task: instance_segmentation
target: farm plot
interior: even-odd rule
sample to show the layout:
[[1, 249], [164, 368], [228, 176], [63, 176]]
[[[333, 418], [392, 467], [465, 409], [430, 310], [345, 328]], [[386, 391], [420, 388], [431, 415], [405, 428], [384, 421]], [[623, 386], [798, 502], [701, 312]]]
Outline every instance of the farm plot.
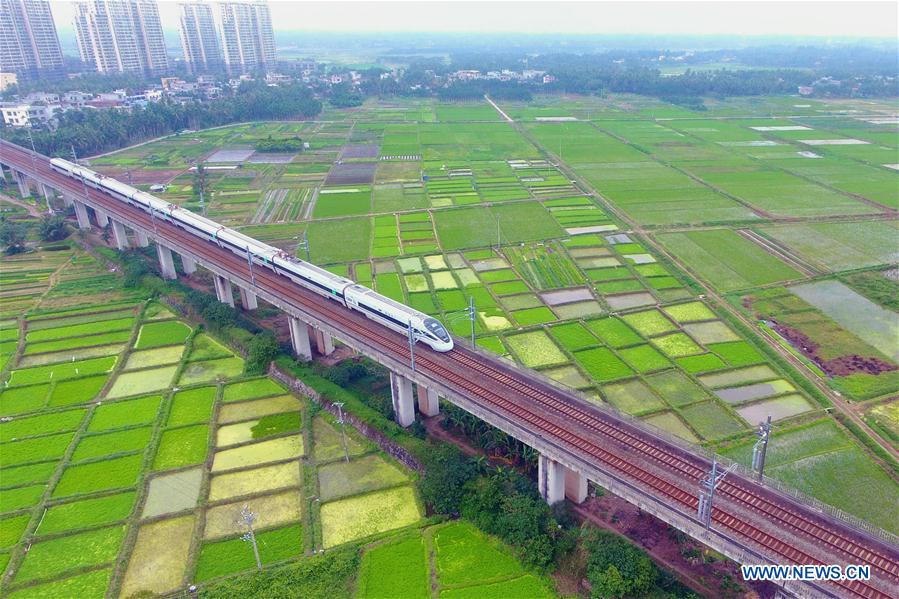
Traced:
[[370, 545], [364, 553], [357, 583], [357, 597], [372, 598], [388, 596], [427, 597], [431, 587], [429, 572], [435, 572], [434, 589], [442, 596], [472, 596], [555, 597], [550, 581], [525, 570], [505, 545], [482, 533], [470, 524], [460, 521], [400, 535], [383, 543]]
[[668, 250], [702, 278], [721, 291], [729, 291], [802, 278], [802, 274], [755, 244], [729, 229], [660, 234], [657, 238]]
[[899, 361], [899, 348], [896, 343], [899, 333], [899, 316], [895, 313], [884, 309], [837, 281], [821, 281], [814, 283], [790, 287], [791, 292], [816, 307], [848, 331], [882, 352], [894, 361]]
[[582, 177], [613, 203], [635, 220], [646, 225], [659, 225], [748, 220], [758, 218], [755, 214], [735, 201], [708, 188], [675, 169], [654, 161], [642, 152], [587, 123], [581, 122], [526, 124], [528, 129], [548, 151], [557, 153]]
[[[867, 458], [861, 448], [830, 420], [820, 419], [809, 424], [775, 432], [769, 447], [766, 469], [767, 474], [894, 533], [898, 532], [895, 501], [898, 484]], [[736, 444], [722, 452], [744, 464], [750, 464], [752, 449], [752, 442]], [[858, 484], [863, 484], [866, 490], [864, 494], [857, 493]]]
[[899, 252], [896, 248], [896, 242], [899, 231], [896, 222], [884, 221], [867, 222], [827, 223], [813, 223], [767, 226], [761, 229], [766, 234], [782, 243], [811, 264], [819, 265], [825, 271], [838, 271], [894, 263], [899, 261]]
[[[747, 296], [746, 305], [755, 315], [768, 321], [768, 326], [780, 337], [831, 377], [828, 382], [853, 399], [864, 399], [895, 391], [899, 386], [899, 367], [894, 356], [895, 350], [893, 344], [883, 345], [889, 330], [895, 330], [895, 314], [884, 310], [837, 282], [822, 282], [799, 287], [795, 293], [783, 288], [775, 288]], [[821, 292], [843, 294], [845, 303], [855, 302], [855, 310], [846, 310], [844, 306], [835, 305], [831, 298], [823, 296]], [[807, 296], [841, 319], [837, 321], [822, 310], [802, 299], [801, 295]], [[872, 343], [876, 343], [892, 353], [886, 355]], [[865, 341], [858, 335], [865, 335], [870, 342]], [[883, 323], [872, 327], [872, 322]], [[848, 324], [857, 334], [848, 329]], [[878, 326], [887, 327], [881, 331]]]

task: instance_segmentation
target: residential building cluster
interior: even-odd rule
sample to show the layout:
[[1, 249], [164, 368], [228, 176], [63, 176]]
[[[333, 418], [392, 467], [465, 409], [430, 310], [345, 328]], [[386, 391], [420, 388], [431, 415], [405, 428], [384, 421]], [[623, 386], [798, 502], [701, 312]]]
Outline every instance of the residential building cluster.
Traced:
[[172, 77], [161, 78], [161, 84], [138, 90], [118, 89], [108, 92], [94, 94], [78, 91], [72, 91], [61, 94], [49, 93], [32, 93], [16, 101], [0, 102], [0, 114], [5, 125], [15, 127], [54, 127], [59, 114], [68, 110], [79, 109], [128, 109], [162, 101], [181, 103], [189, 103], [213, 99], [221, 95], [222, 89], [213, 78], [199, 76], [196, 82], [188, 82]]
[[505, 69], [500, 71], [458, 70], [448, 74], [446, 78], [447, 82], [481, 80], [510, 81], [551, 83], [555, 81], [555, 77], [541, 70], [527, 69], [516, 71]]
[[[180, 35], [185, 64], [191, 74], [226, 72], [231, 75], [273, 70], [275, 65], [275, 44], [270, 10], [265, 0], [226, 0], [214, 2], [190, 0], [180, 3]], [[157, 0], [75, 0], [73, 24], [81, 62], [88, 69], [103, 73], [133, 73], [151, 76], [169, 75], [172, 64], [167, 53]], [[65, 74], [65, 65], [49, 0], [0, 0], [0, 91], [20, 81], [59, 77]]]
[[191, 73], [212, 72], [224, 69], [230, 74], [236, 74], [271, 70], [275, 63], [275, 45], [270, 10], [264, 0], [216, 2], [214, 6], [198, 1], [180, 3], [180, 32], [184, 59]]
[[54, 77], [62, 75], [64, 62], [54, 21], [48, 0], [0, 0], [0, 70], [5, 77], [4, 84], [8, 85], [11, 76], [26, 78], [36, 78], [43, 75]]
[[74, 26], [81, 60], [86, 65], [93, 65], [98, 72], [144, 73], [150, 75], [160, 75], [166, 73], [169, 67], [164, 37], [156, 0], [78, 0], [75, 4]]

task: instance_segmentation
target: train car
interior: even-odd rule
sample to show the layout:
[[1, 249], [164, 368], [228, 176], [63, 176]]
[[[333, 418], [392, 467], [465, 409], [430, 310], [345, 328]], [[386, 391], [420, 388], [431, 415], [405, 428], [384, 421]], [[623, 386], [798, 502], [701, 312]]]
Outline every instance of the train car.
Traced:
[[276, 248], [121, 182], [65, 160], [54, 158], [50, 161], [53, 169], [67, 176], [82, 180], [84, 184], [147, 212], [154, 218], [159, 218], [232, 252], [247, 260], [270, 270], [317, 294], [339, 303], [390, 329], [406, 335], [412, 334], [416, 339], [441, 352], [450, 351], [453, 347], [453, 340], [444, 325], [438, 320], [375, 292], [346, 278], [294, 257]]
[[403, 304], [379, 294], [362, 285], [354, 284], [343, 291], [347, 307], [361, 312], [370, 319], [398, 332], [408, 335], [410, 327], [414, 338], [425, 343], [437, 351], [445, 352], [453, 349], [453, 340], [449, 333], [440, 321]]

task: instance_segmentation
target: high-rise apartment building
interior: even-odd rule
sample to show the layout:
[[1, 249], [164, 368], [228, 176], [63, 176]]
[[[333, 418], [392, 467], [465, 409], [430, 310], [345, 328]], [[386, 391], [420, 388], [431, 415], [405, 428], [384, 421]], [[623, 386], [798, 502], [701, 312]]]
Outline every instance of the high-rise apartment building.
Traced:
[[164, 74], [168, 69], [168, 61], [163, 33], [156, 0], [81, 0], [75, 4], [74, 26], [82, 62], [94, 65], [99, 72], [135, 72], [149, 74]]
[[246, 1], [218, 2], [216, 18], [221, 38], [221, 44], [225, 66], [232, 73], [242, 73], [271, 69], [275, 63], [275, 44], [270, 11], [268, 6], [264, 0]]
[[180, 4], [180, 34], [185, 63], [192, 74], [220, 70], [223, 66], [222, 52], [215, 24], [212, 8], [209, 4], [198, 2], [185, 2]]
[[0, 72], [15, 73], [20, 79], [58, 76], [63, 73], [63, 60], [57, 33], [50, 9], [50, 3], [46, 0], [0, 0]]

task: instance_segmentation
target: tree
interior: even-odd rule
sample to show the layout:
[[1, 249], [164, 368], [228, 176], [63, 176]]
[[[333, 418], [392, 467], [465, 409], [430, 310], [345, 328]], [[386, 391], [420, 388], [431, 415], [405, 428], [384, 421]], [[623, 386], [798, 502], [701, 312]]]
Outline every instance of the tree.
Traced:
[[54, 215], [46, 215], [41, 218], [38, 231], [40, 239], [44, 241], [58, 241], [65, 238], [69, 235], [69, 229], [64, 217], [55, 213]]
[[544, 568], [552, 562], [555, 556], [555, 539], [551, 532], [557, 527], [551, 516], [550, 508], [541, 498], [520, 493], [515, 493], [505, 498], [502, 503], [499, 515], [496, 520], [497, 534], [518, 550], [520, 558], [527, 564], [539, 568]]
[[221, 329], [233, 325], [236, 321], [237, 314], [235, 309], [228, 305], [220, 302], [212, 302], [203, 309], [201, 314], [203, 318], [210, 327]]
[[446, 444], [441, 444], [425, 458], [423, 465], [426, 471], [418, 485], [423, 499], [435, 512], [452, 515], [458, 514], [464, 493], [464, 486], [474, 475], [474, 468], [470, 462], [456, 447]]
[[338, 108], [348, 108], [360, 106], [364, 99], [361, 93], [348, 84], [341, 84], [333, 87], [329, 99], [330, 104]]
[[279, 344], [274, 334], [270, 331], [266, 330], [259, 334], [255, 335], [249, 343], [248, 352], [248, 357], [246, 362], [245, 369], [247, 374], [260, 374], [265, 372], [268, 366], [278, 353], [280, 349]]
[[643, 596], [654, 586], [658, 572], [647, 554], [630, 543], [610, 533], [603, 531], [590, 531], [585, 546], [589, 554], [587, 576], [593, 588], [593, 598], [608, 598], [626, 596]]
[[609, 565], [605, 571], [600, 573], [594, 573], [590, 579], [592, 587], [592, 596], [599, 598], [613, 598], [620, 597], [627, 594], [628, 586], [615, 565]]
[[24, 251], [27, 238], [28, 227], [24, 223], [8, 220], [4, 220], [0, 228], [0, 245], [6, 246], [6, 254], [16, 254]]
[[124, 286], [128, 288], [134, 288], [141, 285], [145, 276], [152, 273], [147, 263], [138, 252], [129, 251], [124, 253], [122, 257], [122, 266], [124, 273]]
[[270, 134], [267, 139], [257, 141], [254, 148], [259, 152], [265, 152], [276, 153], [281, 152], [285, 153], [300, 152], [304, 149], [304, 142], [299, 136], [295, 136], [288, 138], [284, 138], [274, 139]]
[[202, 162], [197, 162], [196, 169], [194, 174], [193, 189], [194, 197], [198, 199], [206, 197], [208, 186], [208, 181], [207, 172]]

